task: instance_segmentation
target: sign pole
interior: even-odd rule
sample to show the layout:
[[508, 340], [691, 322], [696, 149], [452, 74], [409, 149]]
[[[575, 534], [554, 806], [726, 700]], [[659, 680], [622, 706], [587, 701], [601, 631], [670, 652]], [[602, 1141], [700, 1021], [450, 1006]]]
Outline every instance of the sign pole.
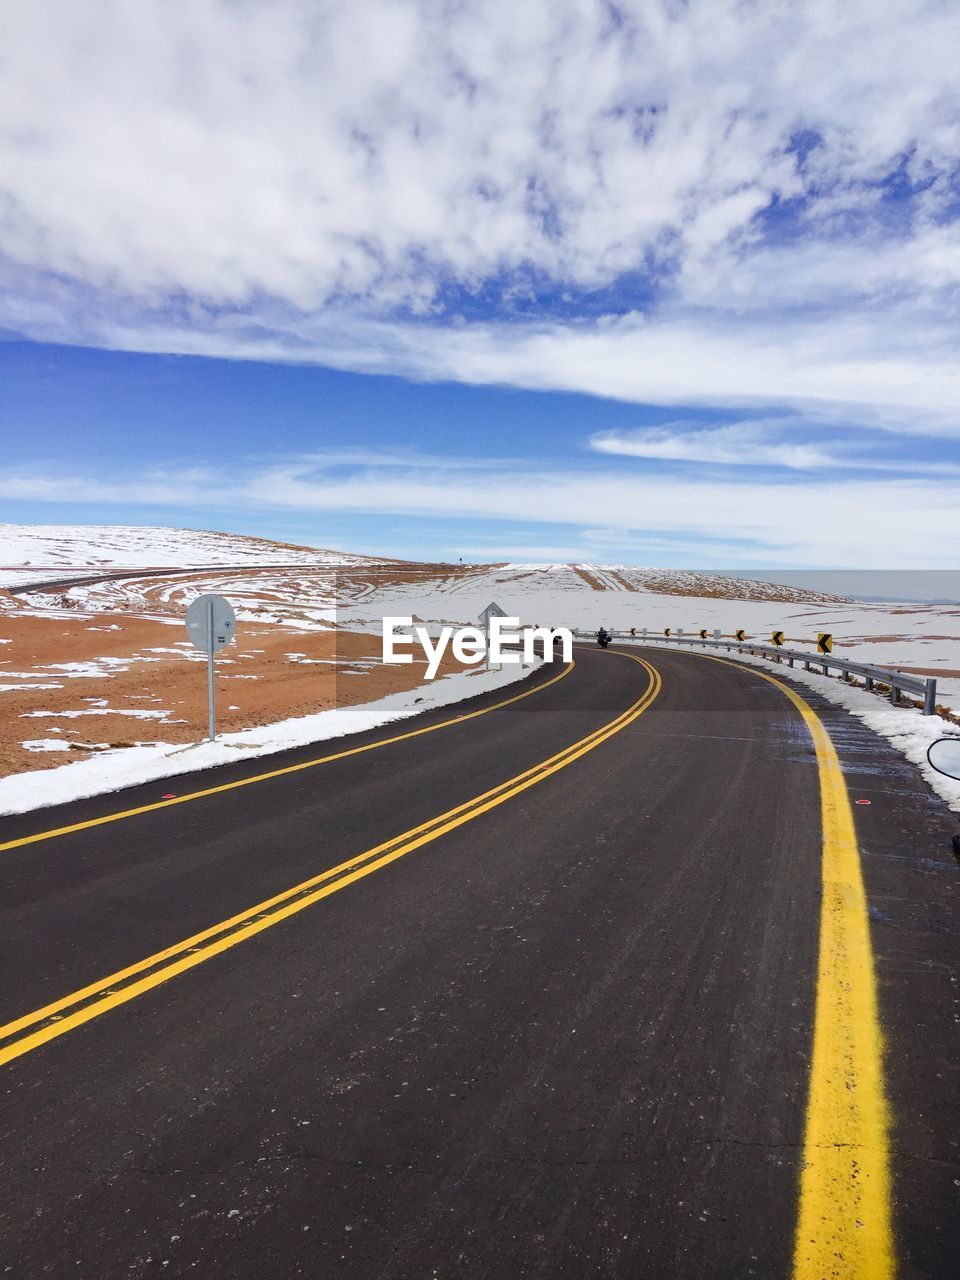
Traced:
[[185, 619], [188, 636], [195, 647], [207, 655], [208, 719], [208, 737], [211, 742], [216, 740], [215, 708], [214, 657], [219, 650], [235, 639], [236, 618], [233, 608], [224, 597], [213, 594], [204, 594], [196, 597], [189, 606]]
[[212, 596], [207, 603], [208, 646], [207, 650], [208, 662], [208, 723], [209, 739], [212, 743], [216, 739], [215, 718], [214, 651], [214, 604]]

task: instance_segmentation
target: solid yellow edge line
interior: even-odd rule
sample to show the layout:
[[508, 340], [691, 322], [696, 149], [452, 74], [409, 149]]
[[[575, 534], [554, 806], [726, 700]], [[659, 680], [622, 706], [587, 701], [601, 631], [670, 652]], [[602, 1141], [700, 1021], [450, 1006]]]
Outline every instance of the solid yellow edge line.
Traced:
[[819, 1280], [830, 1275], [852, 1280], [891, 1280], [895, 1272], [888, 1151], [890, 1120], [883, 1079], [883, 1050], [867, 904], [853, 817], [843, 773], [832, 741], [816, 714], [799, 698], [813, 739], [820, 773], [823, 838], [823, 881], [814, 1037], [794, 1261], [794, 1280]]
[[[641, 715], [657, 697], [662, 683], [658, 672], [647, 661], [623, 654], [644, 667], [652, 681], [641, 698], [615, 719], [548, 760], [450, 812], [456, 815], [437, 827], [438, 818], [352, 859], [345, 867], [369, 857], [380, 849], [404, 841], [390, 852], [343, 877], [220, 938], [129, 985], [0, 1049], [0, 1066], [129, 1001], [301, 911], [505, 802], [588, 753]], [[70, 1005], [132, 973], [192, 945], [191, 939], [134, 965], [0, 1029], [0, 1036], [12, 1034], [17, 1027], [30, 1024]], [[250, 909], [234, 920], [259, 914], [275, 902], [299, 891], [295, 889]], [[224, 924], [206, 932], [223, 932]]]
[[695, 655], [753, 673], [777, 687], [797, 708], [810, 732], [818, 764], [822, 821], [822, 893], [813, 1044], [793, 1266], [793, 1280], [893, 1280], [896, 1271], [889, 1158], [890, 1118], [883, 1077], [883, 1046], [866, 896], [852, 810], [840, 761], [826, 728], [810, 705], [788, 685], [754, 667], [708, 654]]
[[561, 759], [573, 750], [605, 732], [634, 711], [649, 694], [649, 688], [643, 696], [612, 721], [546, 760], [453, 808], [409, 830], [328, 869], [185, 939], [23, 1016], [0, 1027], [0, 1041], [19, 1031], [130, 977], [136, 973], [153, 967], [243, 923], [252, 917], [261, 914], [317, 885], [334, 878], [383, 852], [468, 810]]
[[[168, 799], [159, 801], [19, 838], [0, 844], [0, 852], [6, 851], [192, 801], [243, 787], [353, 756], [465, 722], [503, 708], [542, 691], [569, 675], [576, 664], [572, 659], [559, 674], [544, 682], [492, 705], [440, 722], [310, 760]], [[158, 783], [167, 779], [155, 779]]]

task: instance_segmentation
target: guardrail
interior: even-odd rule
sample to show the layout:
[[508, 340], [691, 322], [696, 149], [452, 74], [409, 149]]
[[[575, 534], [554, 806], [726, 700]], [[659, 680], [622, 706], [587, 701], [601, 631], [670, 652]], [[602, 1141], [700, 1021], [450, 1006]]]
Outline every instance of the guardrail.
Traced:
[[[891, 704], [899, 704], [901, 692], [919, 695], [923, 700], [923, 715], [936, 715], [937, 680], [932, 677], [922, 677], [892, 669], [859, 663], [834, 656], [756, 643], [748, 640], [743, 641], [681, 636], [664, 636], [638, 633], [610, 631], [611, 639], [643, 643], [658, 643], [718, 648], [745, 653], [787, 663], [791, 667], [801, 661], [806, 671], [818, 666], [825, 675], [831, 670], [841, 671], [844, 681], [849, 681], [851, 674], [864, 678], [866, 690], [873, 690], [878, 683], [889, 687]], [[595, 633], [578, 630], [573, 631], [576, 638], [595, 638]]]

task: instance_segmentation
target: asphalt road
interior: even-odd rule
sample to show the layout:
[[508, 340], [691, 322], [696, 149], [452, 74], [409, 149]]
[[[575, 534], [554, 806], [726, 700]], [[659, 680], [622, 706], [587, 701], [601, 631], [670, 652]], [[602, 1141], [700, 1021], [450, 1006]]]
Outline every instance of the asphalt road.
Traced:
[[[554, 669], [511, 691], [438, 713], [389, 731], [0, 821], [0, 1276], [377, 1277], [788, 1277], [793, 1265], [816, 1020], [824, 844], [820, 773], [807, 724], [784, 693], [750, 669], [665, 650], [623, 653], [581, 649], [569, 675]], [[870, 922], [889, 1120], [890, 1202], [897, 1276], [953, 1278], [960, 1253], [957, 872], [948, 843], [957, 821], [901, 758], [860, 724], [811, 697], [840, 754], [853, 807]], [[98, 818], [146, 806], [147, 811], [92, 826]]]

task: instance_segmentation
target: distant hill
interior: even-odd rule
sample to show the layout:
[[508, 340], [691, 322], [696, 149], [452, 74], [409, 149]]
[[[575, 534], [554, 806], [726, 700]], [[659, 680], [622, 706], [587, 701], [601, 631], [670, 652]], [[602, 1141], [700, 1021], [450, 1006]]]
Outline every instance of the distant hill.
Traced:
[[16, 587], [25, 583], [97, 573], [136, 571], [248, 568], [337, 570], [345, 598], [390, 594], [391, 588], [420, 588], [432, 595], [482, 594], [499, 588], [533, 594], [542, 590], [553, 592], [643, 593], [711, 599], [803, 603], [842, 602], [845, 598], [792, 586], [699, 571], [664, 569], [618, 564], [567, 563], [505, 563], [481, 565], [414, 562], [290, 544], [258, 537], [212, 531], [162, 527], [109, 525], [0, 525], [0, 586]]
[[370, 558], [230, 533], [163, 527], [110, 525], [28, 525], [0, 524], [0, 570], [25, 569], [39, 577], [38, 571], [69, 569], [179, 568], [271, 564], [310, 564], [371, 563]]

